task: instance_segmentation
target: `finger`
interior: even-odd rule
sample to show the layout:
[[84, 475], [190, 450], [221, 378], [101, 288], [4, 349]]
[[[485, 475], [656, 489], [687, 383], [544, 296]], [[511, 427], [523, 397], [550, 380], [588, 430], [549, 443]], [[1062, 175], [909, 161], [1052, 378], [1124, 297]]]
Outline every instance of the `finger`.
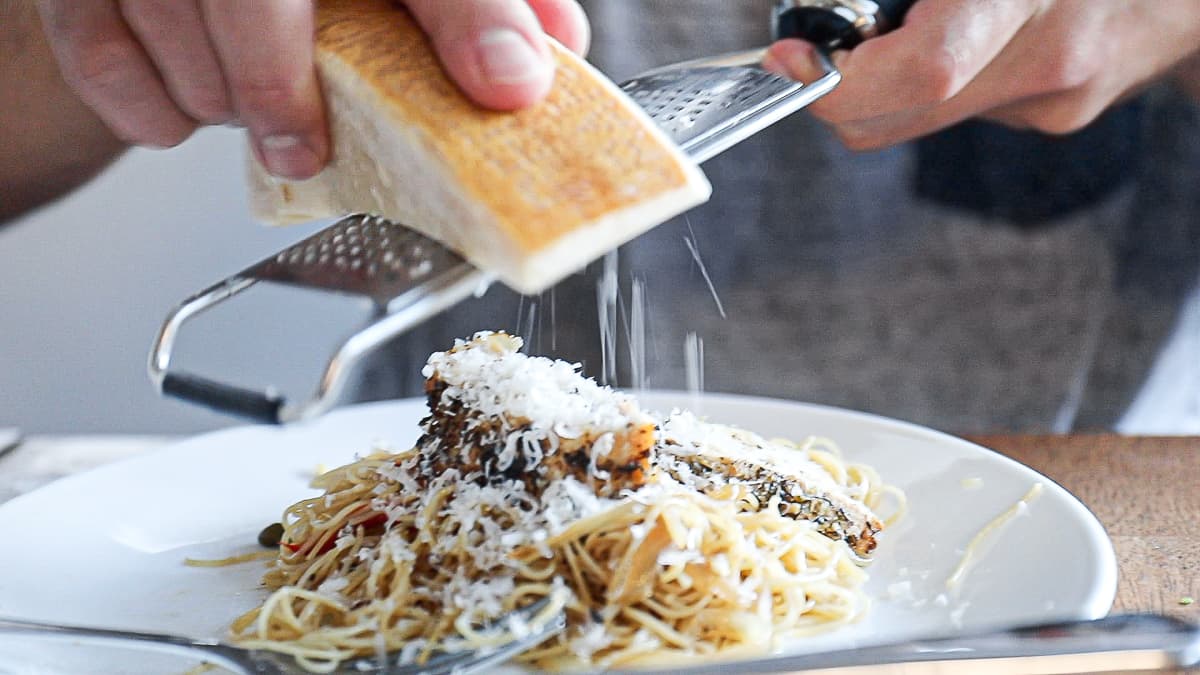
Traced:
[[946, 105], [933, 108], [837, 125], [836, 132], [844, 144], [855, 150], [872, 150], [907, 141], [936, 132], [971, 118], [977, 117], [1018, 129], [1032, 129], [1044, 133], [1057, 135], [1072, 133], [1081, 129], [1099, 116], [1115, 98], [1086, 87], [1079, 87], [1050, 94], [1033, 95], [995, 107], [984, 107], [978, 102], [984, 95], [976, 96], [975, 87], [986, 92], [988, 83], [980, 82]]
[[[833, 123], [858, 121], [942, 104], [957, 95], [999, 54], [1036, 10], [1037, 0], [972, 2], [966, 3], [957, 0], [920, 0], [909, 12], [902, 27], [891, 33], [865, 42], [840, 56], [837, 63], [844, 79], [836, 90], [809, 108], [814, 115]], [[771, 47], [765, 65], [802, 81], [810, 81], [821, 75], [812, 45], [796, 40], [784, 40]]]
[[220, 124], [230, 121], [234, 115], [224, 79], [199, 8], [194, 0], [121, 0], [122, 14], [155, 64], [170, 94], [179, 107], [194, 119], [206, 124]]
[[1200, 25], [1200, 7], [1192, 1], [1145, 6], [1135, 3], [1110, 7], [1108, 12], [1091, 12], [1085, 18], [1072, 13], [1068, 17], [1072, 31], [1053, 30], [1053, 26], [1062, 24], [1063, 16], [1046, 32], [1063, 36], [1058, 41], [1042, 45], [1036, 77], [1025, 78], [1039, 81], [1045, 88], [1036, 95], [1000, 106], [986, 112], [989, 118], [1009, 124], [1017, 124], [1051, 134], [1064, 134], [1078, 131], [1092, 122], [1111, 106], [1135, 96], [1177, 64], [1178, 60], [1195, 50], [1194, 31], [1178, 28]]
[[407, 5], [431, 39], [445, 68], [468, 96], [483, 106], [505, 111], [530, 106], [545, 96], [551, 87], [554, 73], [554, 62], [542, 28], [531, 7], [523, 0], [463, 0], [459, 3], [440, 0], [408, 0]]
[[970, 118], [980, 116], [1023, 128], [1033, 128], [1049, 133], [1067, 133], [1077, 130], [1095, 118], [1113, 98], [1097, 80], [1103, 64], [1103, 40], [1094, 38], [1105, 34], [1107, 12], [1093, 12], [1085, 16], [1072, 15], [1070, 19], [1079, 39], [1064, 35], [1059, 23], [1063, 17], [1044, 14], [1024, 24], [1003, 50], [975, 78], [953, 97], [937, 105], [838, 125], [839, 135], [851, 146], [857, 148], [877, 148], [931, 133]]
[[960, 100], [956, 99], [945, 105], [891, 114], [870, 119], [847, 122], [834, 125], [834, 129], [841, 142], [849, 148], [858, 151], [877, 150], [928, 135], [974, 117], [980, 117], [1018, 128], [1030, 128], [1025, 118], [1016, 110], [1010, 110], [1005, 106], [985, 112], [970, 105], [958, 105]]
[[258, 159], [274, 175], [291, 179], [306, 179], [320, 171], [328, 159], [329, 143], [322, 100], [314, 66], [314, 20], [311, 0], [259, 0], [253, 3], [234, 0], [201, 0], [202, 13], [227, 82], [238, 119], [249, 130]]
[[124, 21], [115, 2], [108, 0], [77, 2], [73, 0], [41, 0], [38, 5], [44, 27], [67, 83], [119, 138], [133, 144], [166, 147], [174, 146], [186, 139], [195, 128], [195, 124], [171, 99], [158, 73]]
[[590, 42], [590, 27], [586, 14], [577, 0], [528, 0], [529, 5], [537, 16], [546, 33], [553, 37], [565, 46], [580, 55], [586, 55]]
[[1064, 135], [1081, 130], [1097, 118], [1111, 105], [1122, 98], [1081, 87], [1076, 89], [1038, 96], [999, 107], [989, 111], [980, 117], [1017, 128], [1034, 129], [1045, 134]]
[[860, 120], [831, 125], [840, 142], [852, 151], [872, 151], [892, 146], [935, 131], [922, 119], [926, 114], [922, 112], [893, 114], [867, 120]]

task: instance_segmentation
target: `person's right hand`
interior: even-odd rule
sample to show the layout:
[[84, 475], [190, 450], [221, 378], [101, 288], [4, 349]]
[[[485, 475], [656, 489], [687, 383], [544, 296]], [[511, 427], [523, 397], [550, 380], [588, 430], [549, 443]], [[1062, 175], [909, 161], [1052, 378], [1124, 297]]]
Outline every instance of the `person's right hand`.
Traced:
[[[247, 127], [260, 160], [275, 175], [296, 179], [312, 177], [328, 160], [329, 139], [313, 61], [313, 0], [37, 0], [42, 22], [66, 82], [124, 142], [162, 148], [177, 145], [202, 125], [237, 124]], [[588, 24], [577, 0], [406, 0], [405, 4], [430, 37], [447, 70], [467, 95], [482, 105], [498, 109], [519, 109], [540, 100], [549, 90], [555, 68], [543, 32], [582, 53], [588, 44]]]
[[[918, 0], [897, 30], [832, 56], [844, 78], [837, 89], [807, 109], [830, 126], [846, 145], [857, 150], [875, 149], [923, 136], [970, 118], [979, 118], [1049, 134], [1066, 134], [1080, 130], [1109, 108], [1166, 76], [1189, 59], [1200, 59], [1200, 0], [1157, 0], [1153, 2], [1129, 2], [1125, 0]], [[783, 40], [772, 46], [763, 64], [771, 71], [810, 83], [823, 74], [812, 45], [798, 40]]]

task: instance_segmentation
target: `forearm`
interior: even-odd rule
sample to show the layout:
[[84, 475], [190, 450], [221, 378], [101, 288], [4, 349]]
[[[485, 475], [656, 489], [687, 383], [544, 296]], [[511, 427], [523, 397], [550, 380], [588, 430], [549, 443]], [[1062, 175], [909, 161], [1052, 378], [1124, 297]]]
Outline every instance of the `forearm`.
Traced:
[[0, 0], [0, 223], [56, 198], [85, 182], [120, 154], [124, 146], [86, 106], [71, 92], [59, 74], [55, 60], [44, 38], [32, 0]]

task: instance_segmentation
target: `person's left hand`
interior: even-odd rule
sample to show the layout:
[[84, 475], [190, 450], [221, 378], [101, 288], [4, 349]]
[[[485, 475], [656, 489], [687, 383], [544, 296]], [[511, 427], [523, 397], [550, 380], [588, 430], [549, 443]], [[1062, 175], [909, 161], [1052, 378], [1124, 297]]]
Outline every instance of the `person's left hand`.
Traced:
[[[969, 118], [980, 117], [1017, 127], [1055, 134], [1074, 132], [1091, 122], [1110, 105], [1162, 76], [1200, 49], [1200, 0], [1157, 0], [1151, 3], [1114, 0], [918, 0], [899, 29], [833, 56], [844, 77], [838, 89], [808, 108], [816, 116], [831, 125], [846, 146], [862, 150], [882, 147], [925, 135]], [[782, 40], [771, 47], [763, 67], [808, 83], [822, 76], [811, 45], [798, 40]]]
[[[314, 62], [314, 0], [36, 0], [46, 38], [58, 60], [63, 79], [79, 97], [124, 143], [168, 148], [181, 143], [200, 126], [234, 123], [247, 127], [259, 160], [276, 176], [302, 180], [318, 173], [330, 157], [330, 145], [324, 107]], [[552, 54], [543, 37], [547, 32], [580, 53], [587, 48], [589, 29], [582, 8], [573, 0], [401, 0], [430, 38], [448, 73], [469, 97], [484, 107], [505, 110], [524, 108], [542, 99], [550, 90], [555, 71]], [[0, 21], [7, 19], [4, 7], [15, 0], [0, 0]], [[0, 40], [0, 58], [11, 58], [4, 43]], [[16, 0], [14, 7], [22, 9], [35, 0]]]

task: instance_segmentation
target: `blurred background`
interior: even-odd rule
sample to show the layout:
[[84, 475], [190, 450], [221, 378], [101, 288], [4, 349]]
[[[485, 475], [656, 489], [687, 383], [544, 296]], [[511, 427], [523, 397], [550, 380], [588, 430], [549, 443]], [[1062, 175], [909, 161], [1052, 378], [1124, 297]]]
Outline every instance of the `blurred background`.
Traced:
[[[704, 388], [789, 398], [876, 412], [953, 432], [1115, 430], [1136, 433], [1196, 433], [1200, 431], [1200, 120], [1196, 105], [1162, 86], [1071, 137], [1052, 139], [972, 123], [919, 142], [876, 153], [850, 154], [814, 121], [801, 114], [705, 165], [715, 190], [712, 202], [624, 247], [619, 272], [627, 328], [634, 280], [646, 290], [646, 372], [631, 373], [627, 337], [621, 338], [618, 384], [675, 389], [686, 387], [685, 346], [690, 333], [704, 341]], [[242, 140], [235, 130], [209, 129], [171, 152], [131, 151], [92, 183], [66, 199], [0, 228], [0, 426], [17, 425], [30, 432], [193, 432], [238, 423], [155, 394], [144, 371], [148, 349], [163, 317], [181, 299], [326, 225], [273, 229], [250, 221], [244, 193]], [[369, 318], [371, 307], [292, 290], [255, 291], [189, 324], [176, 351], [179, 366], [253, 387], [275, 384], [294, 396], [307, 395], [336, 343]], [[588, 375], [600, 372], [596, 264], [550, 293], [524, 300], [498, 287], [398, 341], [360, 374], [359, 398], [418, 395], [423, 356], [479, 329], [505, 328], [525, 335], [533, 351], [582, 361]], [[636, 2], [590, 2], [597, 37], [591, 58], [618, 81], [655, 64], [763, 44], [767, 38], [763, 6], [698, 0], [668, 23], [642, 20]]]

